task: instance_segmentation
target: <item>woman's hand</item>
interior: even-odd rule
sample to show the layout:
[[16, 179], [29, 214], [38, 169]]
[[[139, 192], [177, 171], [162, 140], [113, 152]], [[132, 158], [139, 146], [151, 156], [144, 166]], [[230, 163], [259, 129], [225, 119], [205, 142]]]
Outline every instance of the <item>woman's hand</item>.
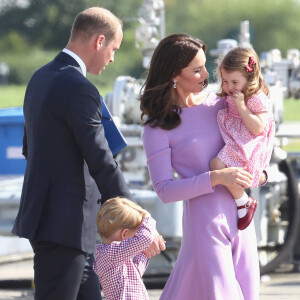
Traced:
[[211, 171], [210, 173], [211, 181], [213, 187], [219, 184], [226, 186], [226, 187], [235, 189], [239, 190], [251, 187], [251, 182], [252, 184], [253, 177], [250, 173], [245, 170], [247, 168], [230, 167], [229, 168], [225, 168], [220, 170]]

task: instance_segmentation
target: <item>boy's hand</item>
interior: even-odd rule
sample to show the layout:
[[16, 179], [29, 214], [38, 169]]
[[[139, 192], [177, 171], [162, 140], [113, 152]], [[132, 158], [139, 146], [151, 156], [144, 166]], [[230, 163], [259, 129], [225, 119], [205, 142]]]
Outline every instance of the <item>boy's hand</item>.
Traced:
[[159, 254], [160, 254], [160, 252], [165, 250], [166, 249], [165, 245], [165, 241], [161, 235], [155, 229], [156, 233], [154, 234], [154, 238], [152, 243], [149, 247], [149, 248], [144, 251], [144, 253], [148, 259]]

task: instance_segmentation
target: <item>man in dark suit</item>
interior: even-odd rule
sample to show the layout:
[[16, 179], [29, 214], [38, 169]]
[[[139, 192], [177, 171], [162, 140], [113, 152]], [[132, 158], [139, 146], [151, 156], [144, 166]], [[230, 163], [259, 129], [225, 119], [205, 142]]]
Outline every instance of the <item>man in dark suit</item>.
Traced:
[[[69, 41], [65, 49], [57, 55], [55, 59], [35, 72], [27, 87], [24, 103], [24, 113], [25, 121], [23, 145], [23, 153], [27, 160], [26, 168], [19, 211], [13, 229], [14, 234], [29, 239], [34, 252], [35, 299], [45, 299], [66, 300], [79, 299], [94, 300], [101, 299], [99, 280], [92, 268], [96, 238], [96, 216], [100, 206], [100, 198], [102, 203], [109, 198], [117, 196], [131, 197], [122, 174], [109, 149], [101, 122], [102, 115], [99, 91], [86, 77], [87, 72], [98, 76], [108, 63], [113, 62], [115, 51], [119, 49], [123, 36], [121, 21], [109, 11], [98, 7], [93, 7], [78, 14], [74, 21]], [[148, 257], [164, 249], [162, 238], [158, 236], [155, 245], [149, 249]]]

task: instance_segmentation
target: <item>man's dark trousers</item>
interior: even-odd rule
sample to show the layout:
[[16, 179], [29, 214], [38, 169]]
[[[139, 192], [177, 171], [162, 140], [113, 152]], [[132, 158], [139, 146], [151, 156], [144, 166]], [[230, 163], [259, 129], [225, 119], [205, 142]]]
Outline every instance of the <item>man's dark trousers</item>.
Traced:
[[[35, 282], [36, 286], [35, 295], [35, 299], [40, 300], [93, 300], [101, 300], [101, 296], [99, 278], [92, 268], [94, 261], [94, 254], [86, 254], [86, 253], [77, 249], [49, 242], [37, 241], [30, 241], [35, 254], [34, 259]], [[79, 286], [79, 290], [75, 288]]]

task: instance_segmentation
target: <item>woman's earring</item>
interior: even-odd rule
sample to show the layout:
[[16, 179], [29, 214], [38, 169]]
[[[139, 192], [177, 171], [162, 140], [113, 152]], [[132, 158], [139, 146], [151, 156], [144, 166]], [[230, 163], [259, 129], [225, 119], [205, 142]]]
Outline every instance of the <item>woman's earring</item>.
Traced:
[[174, 80], [173, 83], [173, 88], [176, 89], [177, 87], [177, 80]]

